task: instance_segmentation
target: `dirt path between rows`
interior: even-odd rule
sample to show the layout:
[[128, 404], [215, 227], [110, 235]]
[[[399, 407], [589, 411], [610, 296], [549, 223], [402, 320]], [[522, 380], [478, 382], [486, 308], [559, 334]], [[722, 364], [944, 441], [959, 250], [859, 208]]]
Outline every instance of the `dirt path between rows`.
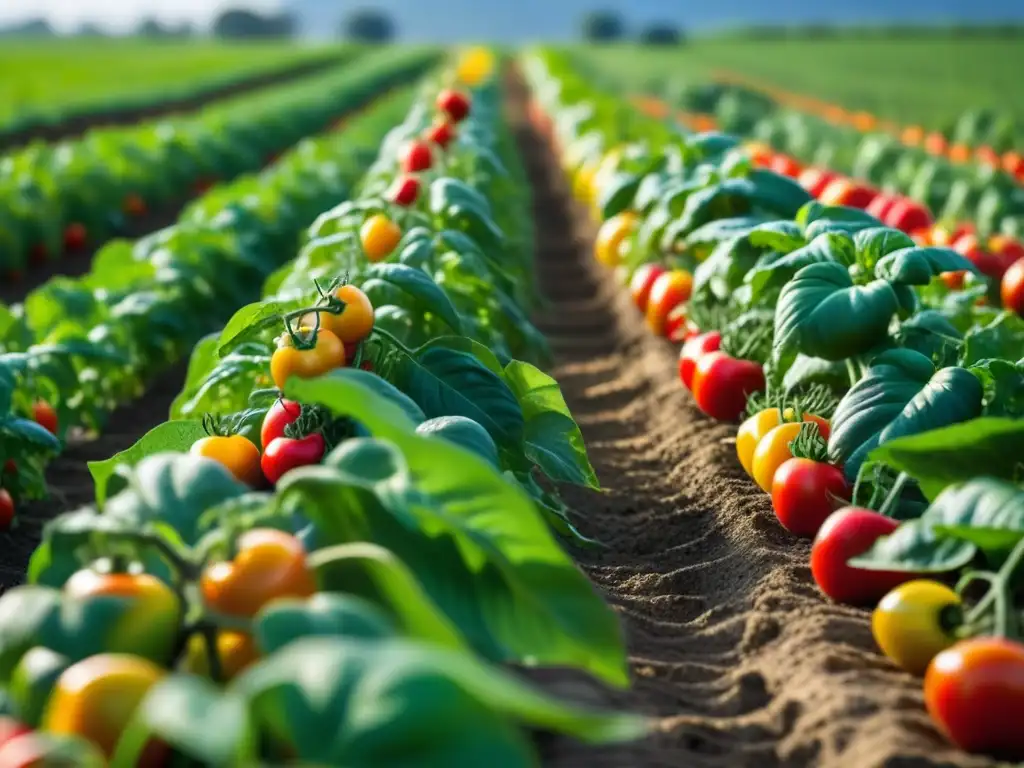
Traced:
[[169, 99], [142, 107], [130, 107], [122, 109], [79, 113], [52, 125], [38, 125], [19, 130], [0, 133], [0, 152], [8, 152], [33, 140], [56, 141], [79, 136], [91, 129], [100, 126], [129, 125], [142, 121], [174, 113], [195, 111], [213, 102], [259, 89], [281, 84], [325, 70], [345, 60], [345, 57], [332, 57], [303, 62], [280, 69], [264, 72], [229, 83], [206, 89], [198, 93]]
[[[789, 535], [777, 524], [768, 498], [745, 476], [734, 454], [735, 426], [716, 424], [701, 416], [676, 378], [676, 349], [648, 333], [627, 295], [591, 257], [592, 228], [569, 199], [558, 164], [539, 134], [523, 119], [524, 93], [515, 86], [510, 111], [534, 190], [539, 280], [552, 306], [536, 318], [552, 344], [557, 360], [554, 373], [580, 426], [605, 493], [566, 490], [581, 530], [607, 544], [607, 550], [572, 553], [625, 622], [635, 688], [626, 695], [603, 696], [606, 702], [630, 707], [657, 718], [657, 734], [640, 744], [608, 749], [584, 749], [560, 743], [546, 745], [547, 762], [560, 768], [663, 768], [819, 766], [823, 768], [917, 768], [994, 766], [993, 761], [965, 756], [948, 747], [931, 726], [923, 707], [920, 681], [896, 670], [874, 648], [866, 612], [829, 604], [817, 593], [808, 569], [808, 544]], [[602, 695], [575, 680], [561, 690], [595, 700]]]

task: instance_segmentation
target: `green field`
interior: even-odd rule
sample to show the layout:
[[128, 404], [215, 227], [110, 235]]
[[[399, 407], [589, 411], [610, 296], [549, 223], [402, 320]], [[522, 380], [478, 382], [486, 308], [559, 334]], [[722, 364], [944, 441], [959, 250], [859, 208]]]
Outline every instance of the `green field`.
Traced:
[[780, 88], [840, 104], [851, 109], [862, 109], [899, 122], [936, 126], [955, 120], [962, 112], [979, 107], [992, 107], [1024, 123], [1024, 88], [1021, 84], [1021, 73], [1024, 69], [1024, 41], [1018, 38], [984, 37], [958, 38], [938, 35], [924, 38], [885, 39], [843, 38], [816, 40], [697, 40], [680, 49], [656, 50], [627, 46], [603, 48], [593, 57], [608, 70], [673, 76], [685, 81], [705, 81], [722, 71], [734, 72]]
[[337, 54], [338, 48], [304, 47], [291, 43], [220, 44], [209, 42], [161, 42], [105, 39], [42, 42], [4, 41], [0, 48], [0, 125], [29, 113], [59, 114], [103, 107], [121, 102], [145, 101], [194, 92], [206, 86]]

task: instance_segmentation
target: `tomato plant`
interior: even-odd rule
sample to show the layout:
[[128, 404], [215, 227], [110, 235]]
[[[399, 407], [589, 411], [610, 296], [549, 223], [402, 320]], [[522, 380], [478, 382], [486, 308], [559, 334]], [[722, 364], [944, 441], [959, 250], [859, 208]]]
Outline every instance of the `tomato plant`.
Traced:
[[[301, 378], [312, 378], [344, 365], [346, 361], [346, 351], [344, 343], [328, 330], [317, 331], [312, 341], [313, 329], [300, 327], [297, 338], [288, 333], [282, 334], [271, 358], [270, 367], [271, 376], [276, 387], [283, 390], [285, 383], [290, 376], [297, 376]], [[296, 342], [302, 345], [312, 344], [312, 346], [296, 346]]]

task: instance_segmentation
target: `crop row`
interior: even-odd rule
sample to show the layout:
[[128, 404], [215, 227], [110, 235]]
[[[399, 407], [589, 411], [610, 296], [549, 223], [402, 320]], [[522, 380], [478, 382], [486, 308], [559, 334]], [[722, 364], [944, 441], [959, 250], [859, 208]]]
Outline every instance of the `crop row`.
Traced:
[[20, 45], [14, 42], [0, 54], [0, 64], [9, 74], [0, 88], [0, 146], [5, 148], [37, 139], [77, 133], [83, 125], [134, 121], [141, 112], [178, 109], [240, 89], [256, 87], [271, 80], [308, 73], [353, 57], [355, 48], [305, 49], [263, 45], [235, 46], [186, 45], [145, 46], [110, 40], [85, 44]]
[[[261, 174], [246, 176], [211, 190], [188, 207], [174, 225], [133, 242], [115, 239], [98, 252], [89, 271], [80, 278], [55, 277], [30, 293], [22, 304], [0, 311], [0, 460], [4, 467], [2, 487], [16, 499], [38, 497], [44, 493], [42, 470], [73, 430], [95, 431], [117, 405], [139, 395], [151, 379], [186, 354], [195, 342], [258, 292], [258, 283], [282, 263], [304, 229], [328, 203], [345, 195], [364, 170], [382, 125], [393, 119], [395, 106], [376, 109], [345, 124], [342, 131], [302, 143]], [[390, 52], [350, 66], [343, 85], [318, 93], [304, 93], [307, 100], [296, 104], [299, 113], [318, 116], [313, 125], [325, 125], [423, 70], [434, 60], [431, 56]], [[55, 435], [39, 429], [31, 420], [42, 415]]]
[[[681, 96], [668, 92], [667, 86], [649, 95], [661, 96], [695, 114], [711, 116], [721, 131], [764, 143], [804, 165], [822, 167], [843, 173], [887, 193], [902, 193], [926, 205], [944, 225], [972, 221], [983, 238], [998, 233], [1024, 239], [1024, 189], [1019, 182], [1024, 164], [1010, 165], [1004, 170], [991, 164], [963, 163], [931, 153], [923, 146], [906, 145], [899, 137], [849, 124], [838, 125], [816, 115], [779, 105], [767, 96], [738, 86], [718, 84], [693, 84]], [[619, 88], [640, 89], [642, 82], [625, 82], [622, 76], [613, 76], [602, 65], [600, 58], [591, 56], [581, 60], [589, 75], [613, 83]]]
[[[1024, 491], [1020, 449], [1024, 441], [1024, 318], [983, 300], [998, 288], [969, 260], [949, 247], [923, 246], [859, 208], [821, 204], [792, 179], [759, 166], [739, 137], [718, 133], [683, 134], [632, 109], [629, 103], [595, 89], [592, 78], [565, 55], [546, 50], [528, 59], [535, 124], [553, 140], [578, 197], [601, 224], [594, 249], [597, 260], [613, 269], [654, 332], [681, 343], [678, 375], [700, 409], [712, 419], [738, 422], [736, 458], [757, 485], [770, 495], [780, 526], [811, 541], [810, 569], [821, 592], [834, 601], [873, 608], [872, 631], [884, 654], [912, 674], [924, 674], [924, 700], [937, 728], [962, 749], [1022, 759], [1024, 744], [1015, 713], [1024, 708], [1024, 617], [1019, 610], [1021, 562], [1024, 557]], [[952, 272], [972, 275], [966, 282], [943, 279]], [[1024, 258], [1011, 269], [1024, 277]]]
[[[378, 158], [350, 198], [320, 214], [299, 254], [263, 282], [264, 298], [237, 311], [221, 331], [197, 343], [173, 418], [96, 472], [98, 505], [61, 516], [48, 525], [24, 585], [0, 596], [0, 673], [8, 712], [3, 725], [19, 734], [0, 746], [0, 762], [25, 750], [71, 756], [71, 765], [237, 765], [287, 761], [326, 765], [539, 765], [534, 729], [600, 742], [636, 737], [645, 725], [634, 717], [588, 710], [552, 698], [498, 665], [577, 667], [617, 687], [628, 684], [623, 641], [615, 615], [561, 548], [557, 536], [574, 536], [550, 481], [597, 486], [580, 434], [555, 381], [529, 362], [547, 356], [542, 338], [525, 317], [533, 302], [529, 200], [523, 171], [501, 112], [501, 90], [475, 53], [475, 87], [457, 91], [429, 82], [406, 117], [382, 141]], [[238, 274], [237, 282], [258, 290], [260, 274]]]
[[[376, 85], [374, 71], [382, 79], [396, 75], [391, 66], [398, 55], [412, 68], [432, 56], [424, 50], [373, 54], [301, 81], [217, 102], [194, 114], [157, 120], [128, 127], [94, 129], [81, 138], [53, 144], [37, 144], [13, 151], [0, 159], [0, 272], [6, 280], [17, 280], [31, 263], [57, 259], [90, 243], [99, 243], [124, 230], [126, 218], [143, 215], [147, 209], [179, 201], [216, 183], [255, 170], [307, 134], [321, 130], [348, 105], [358, 104]], [[350, 81], [354, 74], [364, 90], [352, 87]]]

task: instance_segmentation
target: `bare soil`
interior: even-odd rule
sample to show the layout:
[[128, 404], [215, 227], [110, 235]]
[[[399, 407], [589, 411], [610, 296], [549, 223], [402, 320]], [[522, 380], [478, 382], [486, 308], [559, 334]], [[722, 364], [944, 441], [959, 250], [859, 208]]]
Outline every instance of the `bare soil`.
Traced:
[[585, 748], [558, 741], [543, 744], [548, 764], [562, 768], [800, 767], [841, 768], [983, 768], [997, 763], [953, 750], [933, 728], [922, 704], [921, 681], [895, 668], [874, 648], [867, 611], [831, 604], [818, 593], [808, 570], [809, 544], [788, 534], [775, 520], [769, 498], [745, 475], [734, 454], [735, 425], [715, 423], [701, 414], [677, 379], [677, 348], [649, 333], [628, 295], [591, 256], [594, 231], [584, 212], [572, 204], [559, 165], [547, 143], [524, 118], [522, 86], [512, 88], [511, 114], [533, 187], [540, 283], [551, 305], [535, 319], [552, 343], [557, 361], [554, 373], [582, 430], [604, 492], [565, 489], [582, 532], [608, 545], [605, 550], [573, 552], [575, 558], [624, 621], [634, 684], [630, 692], [609, 694], [575, 674], [541, 674], [564, 695], [633, 709], [655, 718], [656, 733], [640, 744], [609, 748]]

